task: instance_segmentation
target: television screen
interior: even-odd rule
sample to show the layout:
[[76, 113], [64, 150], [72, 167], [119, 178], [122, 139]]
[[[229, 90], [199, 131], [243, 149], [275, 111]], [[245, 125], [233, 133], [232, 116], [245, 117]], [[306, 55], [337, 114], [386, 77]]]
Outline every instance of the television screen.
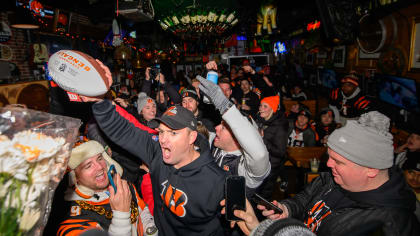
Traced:
[[338, 81], [337, 83], [336, 75], [335, 71], [330, 69], [324, 69], [320, 71], [320, 81], [319, 81], [322, 86], [328, 88], [337, 88], [339, 85]]
[[411, 79], [405, 78], [389, 75], [375, 75], [378, 76], [378, 84], [379, 98], [380, 100], [394, 105], [406, 110], [411, 111], [418, 112], [420, 111], [419, 107], [417, 90], [415, 81]]

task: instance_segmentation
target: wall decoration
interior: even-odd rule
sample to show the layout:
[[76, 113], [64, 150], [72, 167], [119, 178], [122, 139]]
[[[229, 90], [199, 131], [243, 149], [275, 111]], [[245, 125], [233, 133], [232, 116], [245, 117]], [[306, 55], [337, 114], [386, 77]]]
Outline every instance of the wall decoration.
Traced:
[[11, 47], [7, 45], [3, 44], [0, 44], [0, 60], [9, 61], [13, 58], [13, 51]]
[[332, 56], [333, 62], [335, 67], [344, 68], [345, 64], [346, 54], [346, 47], [344, 46], [338, 46], [333, 48]]
[[415, 17], [412, 23], [412, 34], [411, 38], [410, 57], [410, 64], [409, 69], [412, 71], [417, 70], [415, 71], [420, 71], [420, 17]]
[[6, 22], [2, 21], [0, 23], [0, 43], [9, 41], [12, 35], [12, 32], [10, 28]]
[[276, 22], [276, 18], [277, 8], [273, 0], [266, 0], [261, 6], [260, 11], [257, 15], [257, 30], [256, 35], [262, 35], [262, 31], [261, 29], [267, 30], [267, 34], [272, 34], [272, 29], [276, 29], [277, 27]]
[[391, 47], [381, 53], [380, 57], [378, 60], [378, 67], [381, 72], [381, 73], [385, 74], [398, 75], [404, 75], [406, 71], [405, 69], [406, 67], [407, 57], [405, 52], [401, 48], [403, 47], [396, 45], [395, 47]]

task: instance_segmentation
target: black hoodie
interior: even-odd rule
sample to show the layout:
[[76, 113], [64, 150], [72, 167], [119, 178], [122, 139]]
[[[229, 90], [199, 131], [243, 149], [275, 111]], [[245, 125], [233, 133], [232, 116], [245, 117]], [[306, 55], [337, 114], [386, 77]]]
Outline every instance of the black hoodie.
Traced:
[[363, 192], [350, 192], [343, 189], [335, 183], [330, 173], [323, 173], [302, 191], [292, 199], [281, 201], [287, 206], [292, 217], [301, 219], [318, 235], [375, 235], [375, 233], [382, 235], [419, 235], [420, 231], [419, 225], [413, 213], [415, 209], [415, 196], [405, 182], [402, 174], [400, 170], [396, 168], [390, 168], [389, 173], [390, 179], [377, 189]]
[[97, 122], [110, 139], [142, 160], [149, 166], [155, 203], [154, 212], [155, 222], [159, 230], [159, 235], [166, 235], [170, 236], [179, 235], [198, 235], [202, 236], [209, 235], [223, 235], [219, 217], [220, 207], [219, 203], [223, 199], [225, 172], [217, 166], [210, 153], [208, 141], [200, 135], [197, 137], [196, 144], [199, 148], [200, 154], [199, 158], [187, 165], [178, 169], [164, 163], [162, 157], [161, 149], [156, 135], [152, 135], [143, 130], [143, 126], [121, 108], [113, 105], [107, 100], [94, 104], [93, 111]]

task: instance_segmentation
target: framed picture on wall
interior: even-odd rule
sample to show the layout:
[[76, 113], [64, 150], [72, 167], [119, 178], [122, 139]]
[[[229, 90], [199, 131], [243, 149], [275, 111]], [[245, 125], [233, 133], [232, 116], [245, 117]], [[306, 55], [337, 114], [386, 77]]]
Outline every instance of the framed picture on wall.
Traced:
[[332, 56], [333, 62], [335, 67], [342, 68], [344, 68], [345, 64], [346, 56], [346, 48], [343, 44], [343, 46], [338, 46], [333, 48]]
[[415, 71], [413, 70], [420, 71], [420, 16], [414, 18], [412, 23], [413, 23], [411, 39], [410, 56], [410, 67], [409, 65], [410, 70]]

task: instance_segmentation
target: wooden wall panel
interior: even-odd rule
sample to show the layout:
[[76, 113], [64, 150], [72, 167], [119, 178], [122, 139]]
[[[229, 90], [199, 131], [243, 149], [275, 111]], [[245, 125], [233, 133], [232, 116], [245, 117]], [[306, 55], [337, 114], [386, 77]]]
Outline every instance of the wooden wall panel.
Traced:
[[34, 81], [30, 82], [25, 82], [13, 84], [4, 85], [0, 85], [0, 108], [8, 104], [14, 104], [19, 103], [27, 105], [28, 108], [38, 110], [44, 111], [48, 111], [49, 106], [48, 81]]

